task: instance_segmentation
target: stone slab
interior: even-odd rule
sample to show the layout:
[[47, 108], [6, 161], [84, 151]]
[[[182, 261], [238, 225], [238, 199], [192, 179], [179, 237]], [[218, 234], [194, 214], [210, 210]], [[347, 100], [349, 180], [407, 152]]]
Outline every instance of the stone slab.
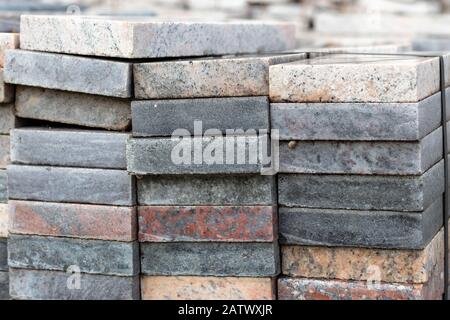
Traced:
[[139, 242], [197, 242], [201, 241], [232, 242], [272, 242], [277, 239], [276, 228], [277, 221], [276, 212], [276, 208], [268, 206], [150, 206], [138, 207], [139, 237]]
[[135, 276], [133, 277], [111, 276], [87, 274], [79, 274], [79, 289], [67, 285], [76, 285], [74, 278], [74, 274], [60, 271], [31, 270], [21, 269], [10, 269], [11, 297], [16, 300], [139, 300], [139, 277]]
[[[264, 143], [268, 147], [269, 140], [268, 136], [254, 136], [241, 135], [243, 136], [190, 137], [158, 138], [151, 139], [147, 138], [130, 138], [127, 143], [127, 172], [138, 175], [192, 174], [260, 174], [264, 163], [258, 153]], [[241, 160], [238, 164], [238, 156]]]
[[16, 118], [14, 104], [12, 103], [10, 104], [0, 104], [0, 134], [9, 134], [11, 129], [15, 128], [19, 123], [18, 119]]
[[275, 300], [276, 296], [275, 281], [271, 278], [227, 277], [200, 277], [180, 276], [176, 277], [164, 276], [143, 276], [141, 279], [142, 300]]
[[280, 243], [307, 245], [365, 247], [375, 248], [406, 249], [424, 249], [443, 225], [443, 202], [441, 196], [434, 203], [423, 212], [414, 213], [410, 212], [376, 211], [344, 210], [297, 208], [279, 208], [280, 230]]
[[138, 201], [140, 205], [247, 205], [271, 205], [276, 204], [276, 189], [274, 177], [270, 176], [252, 175], [194, 175], [190, 176], [176, 175], [169, 175], [167, 176], [158, 175], [154, 176], [146, 176], [141, 179], [137, 179]]
[[16, 234], [38, 235], [75, 238], [120, 241], [126, 242], [136, 240], [137, 236], [136, 219], [136, 212], [134, 207], [123, 207], [96, 205], [73, 204], [10, 200], [8, 203], [10, 208], [10, 232]]
[[10, 234], [8, 241], [9, 249], [8, 256], [9, 266], [12, 268], [42, 270], [66, 271], [69, 266], [78, 266], [81, 273], [127, 276], [136, 275], [139, 273], [139, 247], [137, 242], [126, 242], [72, 239], [66, 238], [19, 235]]
[[357, 55], [331, 55], [312, 59], [285, 64], [270, 66], [270, 98], [272, 102], [371, 102], [376, 103], [395, 102], [400, 103], [417, 102], [434, 94], [440, 90], [439, 58], [433, 58]]
[[7, 238], [8, 234], [9, 216], [9, 209], [8, 204], [4, 203], [1, 203], [0, 206], [0, 238]]
[[279, 173], [308, 173], [347, 174], [405, 175], [420, 175], [424, 173], [443, 158], [443, 138], [442, 129], [438, 128], [418, 142], [375, 142], [313, 141], [295, 141], [295, 143], [284, 141], [280, 143], [280, 166]]
[[362, 175], [325, 175], [303, 174], [278, 174], [278, 186], [279, 202], [280, 206], [295, 207], [373, 210], [423, 211], [435, 201], [444, 191], [444, 164], [442, 160], [421, 176], [384, 176]]
[[[133, 133], [133, 137], [164, 136], [171, 136], [175, 130], [180, 128], [188, 130], [193, 135], [198, 135], [207, 134], [209, 129], [216, 129], [224, 133], [228, 130], [240, 129], [244, 131], [252, 129], [257, 131], [263, 129], [269, 130], [269, 105], [267, 97], [232, 97], [230, 98], [179, 99], [173, 100], [159, 100], [137, 101], [132, 102], [132, 111]], [[201, 132], [195, 132], [194, 127], [194, 121], [201, 121], [202, 128]]]
[[104, 60], [92, 58], [58, 54], [21, 50], [10, 50], [6, 52], [4, 75], [5, 82], [14, 84], [61, 90], [122, 98], [130, 98], [132, 95], [132, 65], [128, 63], [110, 60]]
[[15, 92], [14, 88], [15, 89], [13, 85], [7, 84], [4, 81], [4, 72], [3, 68], [0, 68], [0, 103], [8, 103], [13, 101], [14, 99]]
[[126, 144], [129, 134], [100, 131], [87, 130], [32, 128], [27, 127], [22, 129], [15, 129], [11, 131], [11, 158], [13, 162], [17, 164], [40, 165], [94, 168], [117, 169], [126, 169]]
[[1, 271], [0, 274], [0, 300], [8, 300], [10, 299], [9, 292], [9, 277], [8, 272], [5, 272]]
[[159, 276], [163, 275], [172, 276], [190, 275], [207, 276], [236, 276], [261, 277], [276, 276], [279, 272], [279, 251], [277, 243], [181, 243], [141, 243], [141, 273], [145, 275], [154, 275]]
[[0, 271], [8, 271], [8, 240], [5, 238], [0, 238]]
[[4, 59], [5, 51], [9, 49], [14, 49], [19, 47], [19, 34], [17, 33], [0, 33], [0, 67], [4, 67]]
[[7, 165], [10, 164], [10, 136], [8, 135], [0, 135], [0, 169], [6, 169]]
[[34, 119], [88, 127], [122, 131], [127, 129], [131, 124], [131, 104], [129, 100], [125, 99], [120, 99], [95, 95], [70, 92], [32, 87], [16, 86], [16, 110], [17, 116], [30, 119]]
[[0, 204], [3, 203], [7, 203], [8, 199], [8, 181], [7, 170], [0, 170]]
[[305, 54], [278, 55], [248, 56], [238, 57], [206, 58], [185, 60], [144, 63], [138, 63], [134, 65], [134, 80], [135, 98], [140, 99], [162, 99], [185, 98], [226, 97], [269, 96], [269, 66], [271, 65], [299, 60], [305, 58]]
[[[441, 96], [440, 92], [417, 103], [271, 103], [271, 128], [279, 130], [280, 140], [334, 140], [357, 141], [416, 141], [426, 136], [441, 125]], [[446, 93], [448, 121], [450, 119], [450, 89], [446, 89]]]
[[82, 16], [70, 15], [50, 16], [25, 15], [21, 16], [21, 49], [56, 52], [93, 56], [102, 56], [126, 58], [152, 58], [214, 55], [265, 52], [273, 52], [293, 49], [295, 45], [295, 25], [288, 23], [264, 22], [229, 22], [225, 23], [209, 22], [171, 22], [155, 18]]
[[31, 200], [55, 202], [66, 202], [130, 206], [135, 204], [135, 190], [134, 177], [128, 175], [126, 171], [122, 170], [93, 169], [60, 167], [30, 166], [18, 165], [9, 165], [8, 170], [9, 183], [8, 186], [10, 199], [23, 200]]

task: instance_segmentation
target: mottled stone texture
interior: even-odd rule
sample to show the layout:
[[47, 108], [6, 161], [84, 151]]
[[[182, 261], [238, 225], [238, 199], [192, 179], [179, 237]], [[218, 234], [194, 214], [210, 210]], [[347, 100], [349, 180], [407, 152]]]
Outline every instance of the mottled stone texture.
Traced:
[[324, 209], [296, 208], [279, 208], [280, 230], [281, 243], [307, 245], [340, 246], [415, 249], [422, 249], [427, 245], [443, 225], [443, 214], [442, 197], [439, 197], [433, 204], [422, 213], [383, 211], [340, 210]]
[[5, 238], [8, 236], [9, 212], [8, 204], [3, 203], [1, 204], [0, 205], [0, 238]]
[[9, 200], [10, 214], [10, 232], [16, 234], [43, 235], [105, 240], [122, 241], [132, 241], [136, 239], [136, 213], [134, 207], [124, 207], [93, 205], [72, 204]]
[[31, 128], [25, 128], [23, 129], [16, 129], [11, 131], [11, 158], [14, 164], [22, 164], [60, 166], [67, 166], [91, 168], [99, 168], [126, 169], [126, 144], [129, 134], [87, 130]]
[[134, 65], [134, 81], [135, 97], [139, 99], [159, 99], [182, 98], [258, 96], [269, 96], [269, 66], [271, 65], [299, 60], [304, 58], [305, 54], [292, 54], [279, 56], [272, 55], [254, 56], [213, 58], [159, 62], [143, 63]]
[[271, 278], [228, 277], [200, 277], [180, 276], [176, 277], [164, 276], [143, 276], [141, 279], [142, 300], [276, 300], [275, 285], [275, 280]]
[[381, 210], [423, 211], [437, 199], [444, 191], [443, 160], [430, 169], [422, 176], [384, 176], [354, 175], [324, 175], [302, 174], [278, 174], [279, 205], [293, 207], [327, 208], [340, 209]]
[[211, 276], [250, 276], [248, 277], [276, 276], [279, 272], [279, 249], [277, 244], [266, 243], [190, 243], [178, 242], [180, 243], [141, 243], [141, 272], [146, 275], [188, 275]]
[[295, 25], [290, 23], [268, 22], [232, 22], [222, 23], [200, 22], [172, 22], [145, 18], [84, 16], [69, 15], [61, 16], [52, 16], [22, 15], [21, 20], [21, 48], [29, 50], [46, 51], [77, 54], [81, 55], [129, 58], [149, 58], [214, 55], [281, 51], [293, 49], [295, 45]]
[[38, 52], [19, 50], [10, 50], [6, 52], [4, 77], [5, 82], [14, 84], [32, 86], [92, 94], [96, 95], [109, 96], [123, 98], [128, 98], [132, 96], [132, 90], [131, 86], [132, 78], [132, 65], [128, 63], [75, 56]]
[[10, 162], [10, 136], [6, 135], [0, 135], [0, 169], [6, 169], [7, 166]]
[[109, 275], [119, 275], [123, 276], [136, 275], [139, 273], [139, 250], [137, 242], [124, 242], [93, 240], [85, 240], [64, 238], [33, 236], [14, 235], [10, 234], [8, 241], [9, 249], [8, 256], [9, 266], [13, 268], [18, 268], [44, 270], [66, 271], [69, 266], [79, 266], [81, 273], [87, 273]]
[[9, 279], [8, 272], [6, 272], [0, 271], [0, 300], [8, 300], [10, 299], [9, 292]]
[[167, 206], [147, 206], [138, 208], [139, 230], [139, 241], [144, 242], [176, 242], [187, 241], [191, 242], [202, 241], [247, 242], [271, 242], [277, 239], [277, 236], [275, 227], [277, 223], [276, 216], [276, 208], [268, 206], [199, 206], [195, 207]]
[[7, 242], [8, 242], [6, 238], [0, 238], [0, 271], [8, 271], [8, 247]]
[[10, 199], [46, 201], [55, 202], [67, 202], [101, 204], [129, 206], [135, 204], [135, 192], [134, 177], [128, 175], [126, 171], [122, 170], [91, 169], [77, 168], [13, 165], [8, 166], [8, 189]]
[[12, 103], [10, 104], [0, 104], [0, 134], [9, 134], [10, 130], [14, 128], [15, 128], [18, 123], [18, 120], [16, 119], [15, 112], [14, 104]]
[[14, 49], [19, 47], [19, 34], [17, 33], [0, 33], [0, 67], [4, 67], [4, 59], [5, 51], [8, 49]]
[[[441, 123], [441, 94], [437, 93], [417, 103], [278, 103], [271, 103], [271, 128], [280, 130], [280, 140], [314, 140], [381, 141], [417, 141], [439, 127]], [[446, 89], [448, 117], [450, 120], [450, 89]]]
[[16, 86], [16, 110], [17, 116], [25, 118], [43, 120], [74, 125], [112, 130], [125, 130], [131, 125], [131, 102], [126, 99], [120, 99], [95, 95], [54, 90], [32, 87]]
[[[211, 129], [220, 130], [222, 135], [228, 130], [242, 129], [243, 131], [252, 130], [269, 129], [269, 103], [267, 97], [233, 97], [229, 98], [180, 99], [172, 100], [161, 100], [133, 101], [132, 106], [133, 137], [158, 136], [171, 136], [175, 130], [182, 128], [188, 130], [191, 135], [218, 134], [206, 130]], [[194, 132], [194, 121], [201, 121], [202, 132]]]
[[139, 175], [192, 174], [239, 174], [260, 173], [263, 167], [263, 162], [258, 152], [267, 155], [262, 146], [269, 148], [269, 139], [268, 135], [260, 136], [245, 136], [234, 136], [162, 138], [147, 139], [143, 138], [130, 138], [127, 143], [127, 169], [130, 173]]
[[79, 289], [69, 289], [68, 284], [74, 285], [71, 273], [56, 271], [33, 270], [17, 269], [10, 269], [11, 298], [21, 300], [135, 300], [139, 299], [139, 276], [128, 277], [85, 274], [80, 274], [80, 285]]
[[376, 274], [381, 282], [402, 283], [426, 283], [432, 279], [432, 273], [439, 264], [442, 271], [444, 262], [444, 237], [442, 229], [424, 250], [392, 250], [357, 248], [333, 248], [322, 246], [282, 246], [282, 274], [292, 277], [313, 278], [366, 281], [374, 278]]
[[400, 57], [392, 56], [331, 55], [312, 59], [274, 66], [270, 66], [270, 98], [272, 102], [417, 102], [439, 91], [440, 87], [439, 58]]
[[0, 170], [0, 203], [7, 203], [8, 199], [8, 181], [7, 170]]
[[154, 176], [147, 176], [137, 180], [138, 202], [141, 205], [252, 205], [271, 205], [276, 204], [276, 191], [274, 177], [270, 176], [252, 175], [205, 175], [201, 176], [197, 175], [189, 176], [178, 175], [165, 176], [158, 175]]
[[4, 73], [2, 68], [0, 68], [0, 103], [6, 103], [10, 102], [14, 100], [14, 94], [15, 90], [13, 85], [5, 84], [3, 75]]

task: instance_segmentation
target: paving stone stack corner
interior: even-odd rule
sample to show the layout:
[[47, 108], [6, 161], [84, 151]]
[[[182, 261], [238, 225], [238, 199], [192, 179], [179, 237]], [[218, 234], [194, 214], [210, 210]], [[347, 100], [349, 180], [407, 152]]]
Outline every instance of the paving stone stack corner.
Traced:
[[[443, 138], [441, 124], [441, 100], [438, 58], [356, 55], [338, 55], [320, 57], [270, 67], [271, 122], [273, 129], [280, 129], [280, 172], [278, 176], [279, 228], [282, 257], [282, 276], [278, 281], [278, 299], [442, 299], [443, 289], [444, 242], [443, 237], [443, 197], [444, 187]], [[447, 82], [450, 74], [447, 54], [445, 71]]]

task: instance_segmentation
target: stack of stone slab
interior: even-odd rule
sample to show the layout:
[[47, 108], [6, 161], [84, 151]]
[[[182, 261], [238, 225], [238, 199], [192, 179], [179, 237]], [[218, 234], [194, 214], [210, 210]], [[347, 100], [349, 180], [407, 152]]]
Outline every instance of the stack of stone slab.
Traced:
[[[441, 103], [439, 58], [356, 55], [331, 55], [270, 67], [271, 126], [280, 131], [280, 171], [278, 182], [280, 241], [282, 245], [282, 276], [278, 283], [279, 299], [441, 299], [443, 292], [444, 241], [443, 236], [443, 197], [444, 187], [443, 136], [441, 126]], [[446, 59], [446, 77], [448, 86], [449, 67]]]
[[[252, 56], [233, 58], [204, 58], [157, 62], [161, 58], [167, 58], [283, 51], [292, 49], [294, 42], [294, 25], [281, 23], [173, 23], [76, 16], [23, 16], [21, 23], [21, 50], [10, 50], [6, 56], [5, 80], [17, 86], [16, 114], [36, 121], [36, 126], [13, 130], [11, 152], [13, 164], [8, 167], [10, 208], [10, 251], [9, 256], [11, 297], [21, 299], [139, 299], [137, 224], [135, 205], [135, 174], [152, 174], [137, 180], [138, 194], [139, 240], [143, 243], [141, 247], [144, 298], [195, 298], [195, 293], [227, 298], [274, 298], [274, 282], [272, 278], [278, 271], [278, 249], [276, 244], [274, 178], [259, 176], [260, 164], [231, 166], [209, 165], [178, 167], [170, 163], [172, 129], [192, 126], [191, 119], [204, 120], [204, 127], [223, 129], [233, 125], [262, 129], [269, 129], [268, 72], [270, 64], [289, 61], [304, 56]], [[125, 146], [130, 125], [130, 100], [168, 99], [164, 101], [133, 101], [133, 138], [128, 143], [128, 165], [125, 159]], [[169, 99], [194, 97], [199, 99], [175, 100]], [[172, 295], [177, 285], [181, 293]], [[238, 282], [233, 276], [243, 276]], [[242, 223], [246, 227], [234, 229]]]

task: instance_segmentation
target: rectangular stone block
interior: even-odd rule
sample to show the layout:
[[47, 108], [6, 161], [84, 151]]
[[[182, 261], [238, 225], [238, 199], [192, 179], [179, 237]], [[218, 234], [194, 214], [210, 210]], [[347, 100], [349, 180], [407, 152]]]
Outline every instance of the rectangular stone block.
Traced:
[[272, 242], [277, 239], [276, 228], [277, 221], [276, 208], [268, 206], [158, 206], [138, 207], [139, 233], [139, 242], [182, 242], [217, 241], [224, 242]]
[[[417, 103], [271, 103], [271, 124], [273, 129], [279, 129], [280, 140], [338, 140], [361, 141], [416, 141], [426, 136], [441, 125], [441, 94], [439, 92]], [[447, 100], [447, 117], [450, 121], [450, 89], [446, 89]]]
[[128, 277], [85, 274], [80, 274], [80, 289], [68, 287], [71, 282], [72, 273], [57, 271], [31, 270], [20, 269], [10, 269], [11, 298], [18, 300], [139, 300], [139, 276]]
[[364, 211], [354, 210], [313, 209], [305, 208], [279, 208], [280, 230], [280, 242], [288, 244], [363, 247], [388, 248], [419, 249], [425, 248], [443, 224], [443, 205], [442, 197], [439, 197], [432, 205], [423, 212]]
[[0, 271], [8, 271], [8, 240], [5, 238], [0, 238]]
[[[172, 136], [175, 130], [180, 129], [186, 129], [193, 135], [197, 135], [208, 134], [207, 130], [212, 129], [220, 130], [221, 134], [225, 134], [227, 130], [235, 130], [240, 129], [244, 131], [253, 130], [257, 131], [263, 129], [269, 130], [269, 105], [267, 97], [233, 97], [231, 98], [178, 99], [174, 100], [159, 100], [137, 101], [132, 102], [133, 134], [134, 137], [162, 136]], [[194, 121], [201, 121], [201, 132], [195, 132], [194, 125]], [[211, 131], [209, 134], [214, 135], [218, 134]]]
[[202, 277], [180, 276], [176, 277], [164, 276], [143, 276], [141, 279], [142, 300], [276, 300], [276, 295], [275, 280], [271, 278], [227, 277]]
[[0, 67], [0, 103], [6, 103], [10, 102], [14, 100], [14, 93], [15, 93], [13, 85], [6, 84], [4, 81], [4, 72], [3, 68]]
[[8, 181], [7, 170], [0, 170], [0, 203], [7, 203], [8, 199]]
[[130, 206], [135, 204], [135, 190], [134, 177], [128, 175], [126, 171], [122, 170], [91, 169], [63, 167], [29, 166], [19, 165], [10, 165], [8, 168], [8, 175], [9, 179], [8, 188], [10, 199], [23, 200], [31, 200], [55, 202], [66, 202]]
[[30, 119], [34, 119], [81, 126], [122, 131], [127, 129], [131, 124], [131, 102], [126, 99], [120, 99], [95, 95], [69, 92], [32, 87], [18, 86], [16, 88], [16, 104], [15, 102], [17, 116]]
[[210, 276], [261, 277], [276, 276], [279, 272], [279, 249], [277, 243], [190, 243], [181, 242], [177, 243], [141, 243], [141, 273], [145, 275], [154, 275], [158, 276], [165, 275], [171, 276], [186, 275]]
[[269, 96], [269, 66], [271, 65], [304, 59], [306, 54], [297, 54], [250, 56], [235, 56], [212, 58], [204, 58], [185, 60], [144, 63], [138, 63], [134, 65], [134, 80], [135, 98], [140, 99], [163, 99], [186, 98], [221, 97], [262, 96]]
[[363, 175], [325, 175], [303, 174], [278, 174], [278, 183], [279, 205], [293, 207], [374, 210], [423, 211], [431, 205], [444, 191], [444, 179], [443, 175], [444, 165], [442, 160], [421, 176], [385, 176]]
[[282, 274], [292, 277], [368, 281], [373, 279], [375, 273], [379, 276], [378, 280], [383, 282], [400, 283], [423, 284], [432, 281], [432, 274], [436, 265], [440, 264], [443, 271], [444, 257], [444, 236], [443, 228], [423, 250], [398, 250], [351, 248], [333, 248], [322, 246], [282, 246]]
[[108, 96], [123, 98], [130, 98], [132, 94], [131, 81], [132, 83], [132, 65], [128, 63], [110, 60], [106, 60], [84, 57], [49, 53], [19, 50], [10, 50], [6, 52], [4, 75], [5, 82], [14, 84], [85, 93], [97, 95]]
[[366, 174], [389, 175], [419, 175], [424, 173], [443, 158], [443, 138], [442, 129], [438, 128], [418, 142], [364, 142], [310, 141], [280, 142], [280, 173], [315, 173], [338, 174]]
[[8, 259], [10, 268], [65, 271], [70, 266], [75, 266], [79, 267], [80, 272], [85, 273], [128, 276], [139, 274], [139, 248], [137, 242], [126, 242], [72, 239], [68, 238], [16, 235], [10, 234], [8, 241], [9, 245]]
[[66, 15], [54, 16], [22, 15], [21, 20], [21, 49], [31, 50], [69, 53], [81, 55], [129, 58], [152, 58], [215, 55], [281, 51], [293, 49], [295, 45], [295, 25], [289, 23], [240, 21], [223, 23], [199, 22], [172, 22], [162, 19], [135, 17], [110, 17]]
[[7, 165], [10, 164], [10, 136], [8, 135], [0, 135], [0, 169], [6, 169]]
[[272, 102], [371, 102], [375, 103], [396, 102], [417, 102], [432, 95], [440, 90], [439, 58], [403, 57], [391, 56], [349, 55], [330, 55], [322, 57], [273, 66], [270, 67], [270, 98]]
[[137, 179], [138, 201], [140, 205], [247, 205], [271, 205], [276, 204], [276, 190], [274, 177], [270, 176], [252, 175], [195, 175], [189, 176], [177, 175], [157, 176], [146, 176], [141, 179]]
[[4, 203], [0, 203], [0, 238], [7, 238], [8, 234], [9, 214], [9, 209], [8, 204]]
[[9, 49], [14, 49], [19, 47], [19, 34], [17, 33], [0, 33], [0, 67], [4, 67], [4, 59], [5, 51]]
[[0, 271], [0, 300], [8, 300], [10, 299], [9, 292], [9, 279], [8, 272], [6, 272]]
[[19, 122], [16, 117], [15, 112], [14, 103], [10, 103], [12, 104], [0, 104], [0, 134], [4, 134], [8, 135], [9, 134], [11, 129], [15, 128]]
[[126, 141], [130, 135], [125, 133], [119, 133], [100, 131], [86, 130], [33, 128], [16, 129], [11, 131], [11, 158], [14, 164], [42, 165], [93, 168], [120, 169], [126, 169]]
[[10, 200], [8, 204], [10, 209], [10, 232], [16, 234], [41, 235], [76, 238], [121, 241], [126, 242], [136, 240], [137, 236], [136, 219], [136, 212], [134, 207], [123, 207], [96, 205], [73, 204]]

